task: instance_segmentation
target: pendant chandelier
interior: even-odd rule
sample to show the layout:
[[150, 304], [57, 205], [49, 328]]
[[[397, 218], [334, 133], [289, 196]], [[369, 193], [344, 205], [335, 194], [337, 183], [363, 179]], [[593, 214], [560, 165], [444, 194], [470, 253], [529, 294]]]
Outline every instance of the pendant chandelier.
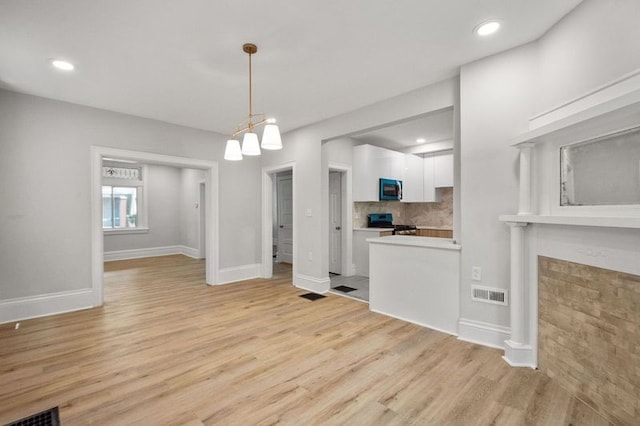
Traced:
[[[270, 150], [277, 150], [282, 149], [282, 143], [280, 133], [278, 127], [275, 123], [275, 119], [269, 118], [263, 113], [253, 113], [252, 100], [252, 67], [251, 56], [257, 52], [257, 45], [249, 43], [243, 45], [243, 51], [249, 55], [249, 116], [237, 126], [226, 146], [224, 157], [225, 160], [238, 161], [243, 159], [243, 155], [256, 156], [261, 154], [260, 148]], [[264, 125], [264, 127], [261, 144], [259, 143], [258, 136], [254, 131], [254, 127]], [[242, 147], [240, 147], [239, 136], [243, 134]]]

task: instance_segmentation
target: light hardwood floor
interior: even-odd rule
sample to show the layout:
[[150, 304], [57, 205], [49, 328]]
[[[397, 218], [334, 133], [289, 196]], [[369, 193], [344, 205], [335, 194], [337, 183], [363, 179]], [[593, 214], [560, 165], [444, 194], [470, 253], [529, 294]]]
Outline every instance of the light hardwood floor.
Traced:
[[105, 270], [106, 306], [99, 308], [22, 322], [17, 331], [12, 324], [0, 325], [0, 425], [54, 406], [59, 406], [62, 425], [111, 424], [115, 425], [210, 424], [245, 425], [257, 424], [440, 425], [567, 425], [606, 425], [604, 420], [541, 373], [526, 369], [511, 369], [501, 358], [501, 351], [463, 342], [451, 336], [370, 312], [366, 304], [335, 295], [313, 302], [297, 297], [304, 292], [291, 286], [290, 268], [280, 267], [274, 280], [255, 280], [214, 287], [204, 285], [204, 263], [181, 256], [106, 263]]

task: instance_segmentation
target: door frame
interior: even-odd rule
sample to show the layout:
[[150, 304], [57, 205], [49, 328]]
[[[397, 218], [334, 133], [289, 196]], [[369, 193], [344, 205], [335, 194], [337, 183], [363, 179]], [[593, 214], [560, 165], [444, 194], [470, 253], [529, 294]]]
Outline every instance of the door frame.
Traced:
[[102, 197], [101, 193], [102, 179], [102, 163], [103, 157], [117, 158], [151, 164], [166, 165], [176, 167], [199, 169], [205, 171], [205, 187], [207, 191], [205, 199], [206, 227], [207, 234], [205, 243], [207, 255], [205, 262], [206, 275], [205, 280], [208, 285], [216, 285], [219, 278], [219, 233], [218, 226], [219, 210], [218, 195], [219, 189], [218, 162], [184, 157], [98, 146], [93, 145], [91, 149], [91, 246], [92, 288], [94, 299], [94, 306], [101, 306], [104, 301], [104, 290], [103, 286], [104, 274], [104, 232], [102, 228]]
[[262, 248], [261, 277], [267, 279], [273, 277], [273, 202], [273, 186], [277, 172], [292, 170], [292, 211], [293, 219], [292, 226], [293, 230], [292, 267], [292, 281], [294, 281], [297, 274], [297, 269], [298, 265], [297, 258], [297, 242], [298, 236], [296, 194], [296, 173], [295, 162], [287, 162], [279, 165], [271, 166], [262, 168]]
[[208, 197], [206, 195], [207, 186], [206, 181], [200, 181], [198, 185], [199, 193], [198, 191], [199, 198], [198, 205], [199, 209], [198, 213], [199, 213], [198, 217], [199, 225], [198, 233], [199, 245], [199, 259], [206, 259], [206, 239], [207, 223], [206, 216], [207, 212], [206, 207], [206, 201]]
[[[342, 276], [354, 276], [353, 253], [353, 206], [352, 183], [352, 166], [345, 164], [334, 162], [329, 162], [327, 170], [327, 183], [329, 178], [329, 173], [334, 172], [340, 172], [342, 176], [341, 181], [341, 203], [342, 229], [341, 248]], [[327, 198], [327, 218], [330, 216], [328, 199]], [[330, 239], [329, 228], [327, 225], [327, 243]], [[329, 259], [329, 244], [327, 244], [327, 259]]]

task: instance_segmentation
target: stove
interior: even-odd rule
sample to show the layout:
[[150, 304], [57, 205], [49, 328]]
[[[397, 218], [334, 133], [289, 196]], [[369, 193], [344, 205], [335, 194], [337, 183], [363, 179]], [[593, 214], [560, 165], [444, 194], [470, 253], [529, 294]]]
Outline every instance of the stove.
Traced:
[[393, 225], [393, 217], [391, 213], [372, 213], [367, 215], [367, 227], [372, 228], [378, 228], [393, 229], [393, 235], [416, 235], [416, 229], [417, 229], [415, 225]]
[[414, 225], [394, 225], [394, 235], [416, 235], [417, 233], [417, 227]]

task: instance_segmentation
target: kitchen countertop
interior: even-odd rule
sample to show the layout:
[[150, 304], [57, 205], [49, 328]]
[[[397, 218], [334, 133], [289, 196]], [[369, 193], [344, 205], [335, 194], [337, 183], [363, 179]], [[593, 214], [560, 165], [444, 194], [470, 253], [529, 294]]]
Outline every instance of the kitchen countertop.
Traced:
[[374, 232], [378, 233], [386, 231], [393, 231], [393, 228], [377, 228], [374, 227], [370, 228], [353, 228], [353, 231], [359, 231]]
[[374, 244], [382, 244], [402, 246], [406, 246], [421, 247], [454, 250], [458, 251], [461, 250], [461, 245], [455, 243], [453, 239], [446, 238], [424, 237], [416, 238], [415, 236], [401, 235], [373, 238], [368, 238], [367, 242]]
[[449, 226], [433, 226], [423, 225], [419, 225], [415, 227], [418, 229], [425, 229], [440, 230], [444, 230], [451, 231], [453, 227]]

